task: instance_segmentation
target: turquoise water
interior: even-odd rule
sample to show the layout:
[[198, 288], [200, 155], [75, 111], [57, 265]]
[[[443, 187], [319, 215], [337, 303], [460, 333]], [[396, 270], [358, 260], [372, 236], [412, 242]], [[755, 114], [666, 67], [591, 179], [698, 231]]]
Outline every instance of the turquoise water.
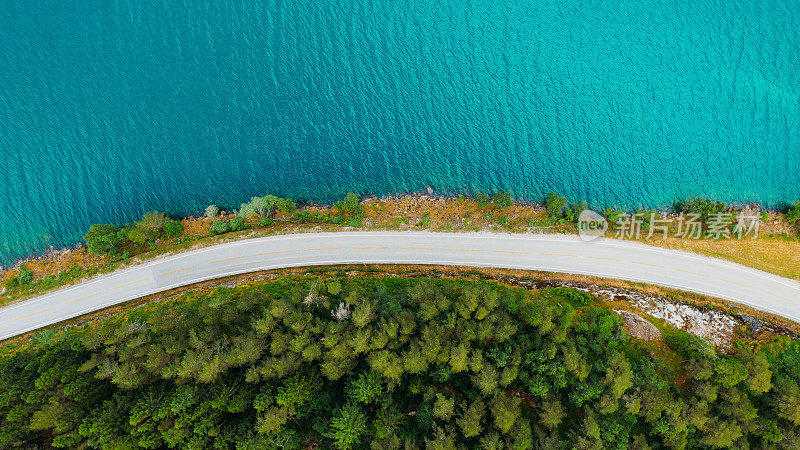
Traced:
[[312, 200], [329, 200], [351, 190], [379, 194], [433, 189], [440, 194], [510, 189], [516, 197], [537, 198], [552, 190], [598, 205], [661, 206], [689, 194], [770, 204], [800, 198], [800, 2], [760, 0], [677, 2], [637, 0], [604, 1], [478, 0], [298, 0], [203, 2], [5, 0], [0, 11], [0, 262], [48, 247], [76, 243], [90, 223], [127, 221], [151, 209], [190, 214], [212, 203], [235, 205], [254, 194], [273, 193]]

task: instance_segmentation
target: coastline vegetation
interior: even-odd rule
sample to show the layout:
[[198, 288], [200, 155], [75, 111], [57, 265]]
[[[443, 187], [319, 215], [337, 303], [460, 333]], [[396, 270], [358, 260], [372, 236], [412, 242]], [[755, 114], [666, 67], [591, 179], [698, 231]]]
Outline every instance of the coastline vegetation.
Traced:
[[[93, 225], [86, 233], [87, 253], [73, 252], [47, 265], [28, 261], [0, 273], [0, 304], [35, 295], [124, 265], [201, 245], [212, 245], [223, 240], [311, 230], [332, 231], [348, 229], [386, 230], [427, 229], [438, 231], [473, 231], [486, 230], [516, 233], [576, 233], [575, 220], [589, 205], [584, 201], [573, 202], [553, 192], [542, 201], [543, 206], [513, 202], [509, 192], [497, 192], [492, 195], [481, 193], [474, 198], [403, 197], [396, 199], [362, 199], [352, 192], [331, 207], [308, 205], [300, 207], [292, 200], [271, 195], [253, 198], [230, 214], [213, 205], [205, 209], [203, 217], [174, 220], [162, 213], [150, 212], [137, 221], [120, 226], [112, 224]], [[795, 256], [800, 253], [800, 202], [796, 202], [780, 211], [760, 212], [762, 230], [758, 239], [725, 240], [665, 238], [641, 239], [648, 244], [696, 252], [726, 259], [783, 276], [800, 280], [800, 263]], [[695, 213], [708, 218], [710, 214], [731, 210], [725, 203], [704, 199], [689, 199], [675, 204], [670, 212], [639, 210], [645, 237], [650, 229], [650, 212], [661, 218], [674, 218], [681, 213]], [[609, 208], [601, 212], [610, 223], [616, 223], [627, 212], [617, 208]], [[669, 227], [671, 233], [677, 229], [674, 221]]]
[[793, 205], [787, 208], [786, 215], [786, 220], [791, 224], [796, 225], [794, 224], [800, 225], [800, 201], [798, 201], [793, 203]]
[[730, 353], [723, 353], [698, 338], [670, 328], [662, 328], [665, 344], [630, 339], [616, 313], [585, 292], [563, 288], [527, 290], [490, 281], [383, 277], [294, 276], [240, 287], [196, 291], [74, 327], [41, 331], [27, 341], [15, 341], [0, 348], [0, 446], [190, 448], [464, 448], [797, 448], [800, 444], [800, 342], [782, 337], [766, 343], [739, 340]]

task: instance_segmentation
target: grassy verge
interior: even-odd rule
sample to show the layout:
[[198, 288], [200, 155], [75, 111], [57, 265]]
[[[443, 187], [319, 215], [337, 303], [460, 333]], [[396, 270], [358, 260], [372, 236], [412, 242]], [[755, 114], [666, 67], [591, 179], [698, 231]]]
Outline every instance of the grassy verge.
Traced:
[[671, 237], [665, 241], [657, 240], [641, 241], [645, 244], [697, 253], [726, 260], [784, 277], [800, 280], [800, 240], [786, 235], [768, 237], [768, 235], [757, 239], [728, 240], [724, 241], [680, 239]]

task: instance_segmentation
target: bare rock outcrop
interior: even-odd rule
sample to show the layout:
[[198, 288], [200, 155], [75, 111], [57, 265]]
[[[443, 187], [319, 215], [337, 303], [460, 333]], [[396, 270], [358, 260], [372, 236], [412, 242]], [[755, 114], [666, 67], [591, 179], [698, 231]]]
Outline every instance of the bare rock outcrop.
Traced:
[[656, 326], [640, 316], [626, 311], [615, 310], [623, 319], [623, 326], [633, 338], [649, 341], [658, 341], [662, 340], [662, 335]]

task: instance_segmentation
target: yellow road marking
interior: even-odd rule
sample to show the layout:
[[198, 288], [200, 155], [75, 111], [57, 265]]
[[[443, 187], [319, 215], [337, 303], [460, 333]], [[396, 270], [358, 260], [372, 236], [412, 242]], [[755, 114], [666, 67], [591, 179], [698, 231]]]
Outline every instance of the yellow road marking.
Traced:
[[352, 248], [350, 249], [357, 250], [381, 250], [388, 249], [388, 247], [358, 247], [356, 248]]
[[210, 262], [210, 264], [213, 264], [217, 263], [231, 260], [244, 258], [245, 257], [244, 255], [242, 256], [235, 257], [219, 260]]
[[632, 261], [631, 263], [641, 265], [654, 267], [661, 268], [666, 268], [663, 266], [657, 265], [645, 263]]
[[542, 256], [551, 256], [568, 257], [573, 257], [577, 258], [577, 256], [575, 255], [557, 254], [539, 254]]
[[192, 266], [190, 267], [189, 267], [173, 271], [162, 274], [162, 276], [163, 276], [187, 270], [198, 267], [199, 266]]
[[710, 278], [709, 276], [701, 274], [688, 271], [679, 269], [674, 269], [674, 270], [690, 274], [703, 277]]
[[772, 293], [770, 292], [766, 292], [765, 290], [765, 293], [781, 299], [791, 302], [796, 302], [794, 301], [789, 299]]
[[66, 305], [77, 302], [78, 301], [86, 299], [100, 294], [101, 293], [97, 293], [81, 298], [65, 303], [63, 304]]
[[305, 251], [321, 251], [334, 250], [338, 250], [342, 248], [319, 248], [317, 249], [308, 249]]
[[730, 281], [724, 279], [720, 279], [723, 281], [727, 283], [728, 283], [743, 287], [750, 289], [752, 289], [752, 287], [738, 283]]
[[148, 279], [145, 279], [141, 280], [124, 285], [113, 288], [114, 290], [129, 286], [135, 284], [142, 282], [147, 280]]
[[496, 253], [513, 254], [529, 254], [528, 252], [524, 252], [508, 251], [492, 251]]
[[15, 321], [21, 320], [26, 318], [35, 315], [52, 310], [54, 308], [50, 308], [48, 309], [34, 313], [28, 315], [15, 319]]
[[400, 248], [398, 249], [405, 250], [426, 250], [433, 251], [436, 249], [430, 248]]
[[598, 257], [594, 257], [588, 256], [584, 258], [593, 259], [610, 261], [619, 262], [621, 262], [621, 260], [615, 259], [606, 258]]
[[274, 252], [269, 252], [257, 254], [257, 256], [267, 255], [274, 254], [286, 253], [295, 252], [293, 251], [276, 251]]
[[447, 249], [445, 250], [452, 251], [471, 252], [479, 252], [482, 250], [470, 249]]

